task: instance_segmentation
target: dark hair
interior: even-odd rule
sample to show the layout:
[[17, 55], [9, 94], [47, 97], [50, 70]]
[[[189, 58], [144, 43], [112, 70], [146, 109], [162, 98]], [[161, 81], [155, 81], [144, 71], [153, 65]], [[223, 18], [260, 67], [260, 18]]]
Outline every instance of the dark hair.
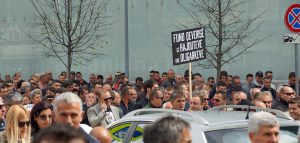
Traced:
[[269, 73], [273, 74], [272, 73], [274, 72], [270, 71], [266, 71], [265, 74], [266, 75]]
[[153, 86], [153, 84], [156, 84], [156, 81], [150, 79], [150, 80], [145, 81], [144, 84], [144, 92], [147, 92], [147, 88], [150, 88], [150, 90]]
[[253, 74], [250, 73], [246, 75], [246, 78], [251, 77], [253, 78]]
[[165, 72], [163, 72], [162, 75], [167, 75], [167, 73]]
[[67, 87], [73, 85], [73, 83], [69, 80], [65, 80], [67, 81], [64, 81], [62, 85], [64, 88], [69, 88]]
[[137, 77], [135, 80], [136, 82], [139, 81], [143, 82], [143, 78], [141, 77]]
[[43, 141], [60, 142], [68, 143], [74, 140], [75, 139], [80, 139], [85, 142], [86, 142], [85, 138], [84, 137], [77, 128], [76, 130], [75, 128], [68, 125], [58, 124], [56, 124], [48, 127], [40, 131], [36, 136], [33, 141], [33, 143], [40, 143]]
[[103, 75], [97, 75], [97, 79], [102, 79], [103, 81]]
[[31, 122], [32, 130], [33, 132], [31, 133], [37, 133], [40, 129], [36, 121], [35, 122], [35, 117], [38, 117], [40, 113], [44, 110], [50, 109], [52, 112], [53, 108], [52, 105], [50, 103], [43, 101], [35, 105], [34, 106], [31, 111], [30, 114]]

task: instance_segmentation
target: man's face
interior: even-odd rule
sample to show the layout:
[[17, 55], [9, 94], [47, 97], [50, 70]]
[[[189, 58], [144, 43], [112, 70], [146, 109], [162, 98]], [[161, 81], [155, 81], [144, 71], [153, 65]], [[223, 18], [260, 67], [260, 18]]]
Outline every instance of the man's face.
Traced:
[[106, 104], [108, 107], [111, 106], [112, 102], [112, 98], [110, 93], [108, 92], [103, 93], [105, 94], [101, 94], [101, 99], [102, 101], [101, 102]]
[[246, 100], [247, 98], [248, 97], [244, 94], [240, 92], [238, 92], [234, 94], [232, 100], [232, 104], [235, 105], [239, 104], [242, 100]]
[[208, 85], [212, 87], [214, 86], [215, 82], [215, 80], [211, 79], [208, 81]]
[[269, 88], [271, 88], [271, 81], [273, 81], [269, 79], [265, 79], [264, 82], [264, 87]]
[[186, 101], [185, 97], [178, 97], [173, 101], [171, 103], [173, 107], [173, 110], [179, 110], [183, 111], [186, 103]]
[[233, 80], [233, 83], [236, 87], [241, 86], [241, 83], [239, 78], [235, 78], [237, 79]]
[[227, 82], [227, 86], [228, 85], [232, 84], [232, 77], [228, 76], [227, 79], [226, 84]]
[[6, 86], [5, 88], [1, 88], [0, 91], [1, 89], [0, 93], [0, 97], [5, 98], [8, 94], [9, 90]]
[[252, 143], [278, 143], [279, 141], [279, 126], [261, 126], [257, 134], [253, 133], [249, 133], [249, 137]]
[[164, 93], [164, 101], [169, 101], [170, 100], [170, 96], [173, 92], [175, 90], [165, 90]]
[[182, 75], [177, 75], [175, 79], [176, 83], [183, 83], [184, 81], [184, 79]]
[[158, 90], [160, 91], [156, 91], [158, 92], [158, 95], [152, 98], [151, 101], [150, 101], [153, 106], [157, 107], [161, 107], [163, 102], [163, 95], [162, 91]]
[[90, 74], [90, 81], [91, 83], [95, 83], [97, 80], [97, 78], [95, 74]]
[[300, 109], [297, 105], [297, 103], [291, 103], [293, 104], [289, 104], [289, 113], [291, 117], [295, 120], [300, 120]]
[[214, 106], [216, 106], [225, 105], [226, 103], [227, 102], [223, 99], [222, 94], [218, 93], [219, 94], [215, 94], [213, 98], [213, 102]]
[[217, 86], [216, 92], [217, 91], [222, 91], [226, 92], [227, 89], [226, 86]]
[[162, 79], [160, 80], [165, 81], [167, 79], [167, 75], [165, 73], [163, 76], [162, 74]]
[[3, 101], [3, 99], [4, 98], [0, 97], [0, 119], [3, 119], [5, 116], [6, 110], [5, 105]]
[[135, 102], [137, 99], [137, 93], [135, 89], [131, 89], [130, 91], [131, 99], [130, 97], [131, 101]]
[[76, 79], [78, 80], [82, 80], [82, 75], [80, 74], [76, 74]]
[[174, 79], [175, 75], [174, 71], [168, 71], [168, 76], [170, 79]]
[[284, 89], [282, 93], [281, 91], [281, 95], [280, 95], [283, 100], [287, 102], [289, 102], [291, 98], [295, 97], [295, 93], [293, 89], [289, 87], [283, 87]]
[[292, 78], [288, 78], [288, 83], [292, 85], [295, 85], [296, 83], [296, 78], [294, 77], [290, 77]]
[[56, 82], [51, 86], [56, 89], [61, 88], [61, 83], [57, 82]]
[[273, 100], [271, 96], [263, 96], [265, 97], [261, 97], [261, 101], [266, 105], [266, 108], [271, 108], [272, 106], [272, 100]]
[[63, 83], [66, 79], [66, 76], [60, 75], [59, 77], [59, 81]]
[[256, 81], [259, 83], [263, 83], [263, 77], [261, 76], [256, 76]]
[[94, 90], [100, 92], [102, 89], [102, 85], [98, 84], [96, 84]]
[[200, 97], [196, 96], [194, 97], [192, 97], [190, 102], [191, 106], [191, 110], [195, 111], [200, 110], [201, 110], [201, 102]]
[[67, 124], [72, 126], [76, 128], [79, 128], [80, 122], [82, 121], [83, 113], [81, 110], [80, 103], [66, 103], [62, 102], [58, 104], [57, 109], [57, 113], [55, 113], [56, 122], [59, 123]]
[[251, 76], [247, 77], [247, 79], [246, 79], [248, 84], [254, 83], [253, 82], [253, 77], [249, 77]]
[[227, 76], [220, 76], [220, 81], [224, 82], [225, 84], [227, 81]]
[[272, 73], [268, 73], [264, 76], [267, 77], [268, 77], [272, 79], [273, 78], [273, 74]]

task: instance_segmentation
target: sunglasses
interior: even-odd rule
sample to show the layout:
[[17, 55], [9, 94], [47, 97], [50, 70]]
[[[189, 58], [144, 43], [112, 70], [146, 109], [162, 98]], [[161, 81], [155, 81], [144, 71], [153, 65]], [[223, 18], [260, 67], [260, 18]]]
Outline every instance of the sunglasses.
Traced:
[[203, 101], [209, 101], [209, 98], [203, 98], [202, 102]]
[[163, 100], [163, 97], [158, 97], [156, 96], [157, 99]]
[[4, 108], [5, 106], [5, 104], [1, 104], [0, 106], [0, 110]]
[[107, 98], [103, 99], [105, 101], [113, 100], [112, 99], [112, 97]]
[[271, 101], [263, 101], [264, 104], [271, 104], [273, 102]]
[[213, 99], [214, 102], [220, 102], [220, 99]]
[[42, 120], [47, 120], [48, 117], [51, 121], [52, 119], [52, 115], [41, 115], [38, 117]]
[[24, 122], [20, 122], [19, 121], [18, 126], [22, 128], [23, 127], [26, 125], [29, 126], [31, 122], [32, 121], [22, 121]]
[[282, 93], [288, 95], [286, 96], [290, 96], [294, 95], [294, 92], [290, 92], [292, 93]]

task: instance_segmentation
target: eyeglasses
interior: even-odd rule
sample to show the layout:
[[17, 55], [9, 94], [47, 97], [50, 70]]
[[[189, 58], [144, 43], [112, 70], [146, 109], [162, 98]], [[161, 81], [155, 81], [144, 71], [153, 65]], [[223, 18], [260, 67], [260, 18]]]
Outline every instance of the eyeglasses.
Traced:
[[271, 101], [263, 101], [264, 104], [271, 104], [273, 102]]
[[105, 101], [113, 100], [112, 99], [112, 97], [107, 98], [103, 99]]
[[48, 117], [51, 121], [52, 118], [52, 115], [41, 115], [38, 117], [42, 120], [47, 120]]
[[213, 99], [214, 102], [220, 102], [220, 99]]
[[163, 100], [163, 97], [158, 97], [156, 96], [157, 99]]
[[291, 96], [295, 94], [296, 93], [293, 92], [289, 93], [282, 93], [288, 95], [286, 96]]
[[209, 101], [209, 98], [203, 98], [202, 102], [203, 101]]
[[31, 122], [32, 121], [22, 121], [24, 122], [20, 122], [19, 121], [18, 126], [22, 128], [23, 127], [26, 125], [29, 126]]
[[138, 94], [129, 94], [132, 96], [136, 95]]
[[1, 104], [0, 106], [0, 110], [4, 108], [5, 106], [5, 104]]

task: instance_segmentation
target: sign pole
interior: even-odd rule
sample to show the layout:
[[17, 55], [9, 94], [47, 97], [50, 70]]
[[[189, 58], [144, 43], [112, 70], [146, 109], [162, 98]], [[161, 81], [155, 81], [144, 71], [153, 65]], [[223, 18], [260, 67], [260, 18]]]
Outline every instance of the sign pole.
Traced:
[[190, 100], [192, 97], [192, 67], [190, 62], [189, 64], [189, 88]]
[[298, 45], [296, 42], [294, 49], [295, 47], [295, 72], [296, 82], [295, 87], [296, 91], [296, 95], [299, 95], [299, 88], [298, 77], [299, 73], [298, 68]]

